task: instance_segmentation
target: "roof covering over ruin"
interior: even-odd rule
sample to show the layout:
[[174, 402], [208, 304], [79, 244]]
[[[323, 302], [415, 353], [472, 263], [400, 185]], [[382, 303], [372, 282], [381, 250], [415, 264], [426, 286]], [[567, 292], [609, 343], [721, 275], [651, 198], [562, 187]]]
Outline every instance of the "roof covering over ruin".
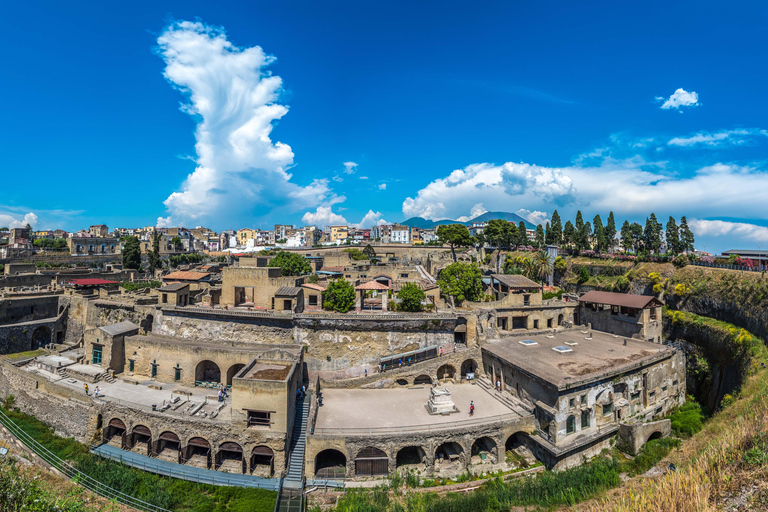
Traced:
[[594, 303], [641, 309], [652, 307], [659, 307], [663, 305], [655, 296], [630, 294], [600, 291], [591, 291], [578, 298], [579, 302], [586, 303]]
[[118, 323], [104, 326], [100, 327], [100, 329], [110, 335], [115, 336], [120, 334], [124, 334], [139, 329], [139, 326], [129, 321], [123, 321]]
[[189, 283], [172, 282], [165, 285], [159, 288], [159, 291], [166, 292], [177, 292], [189, 286]]
[[371, 281], [364, 283], [355, 287], [355, 290], [389, 290], [391, 286], [388, 286], [376, 281]]
[[343, 273], [345, 269], [345, 267], [341, 266], [323, 266], [320, 270], [319, 272], [328, 273]]
[[281, 287], [276, 291], [275, 296], [288, 296], [292, 297], [297, 296], [301, 292], [301, 288], [297, 287]]
[[179, 280], [180, 281], [199, 281], [210, 277], [211, 274], [206, 272], [184, 271], [177, 271], [162, 277], [164, 281], [168, 280], [169, 281]]
[[318, 283], [305, 283], [301, 285], [303, 286], [302, 287], [318, 291], [325, 291], [327, 288], [327, 284], [324, 286]]
[[492, 274], [491, 277], [511, 289], [520, 289], [524, 290], [529, 289], [539, 289], [543, 286], [521, 275]]
[[83, 279], [74, 279], [68, 282], [76, 286], [98, 286], [112, 284], [119, 284], [119, 281], [114, 281], [102, 279], [90, 278], [85, 278]]

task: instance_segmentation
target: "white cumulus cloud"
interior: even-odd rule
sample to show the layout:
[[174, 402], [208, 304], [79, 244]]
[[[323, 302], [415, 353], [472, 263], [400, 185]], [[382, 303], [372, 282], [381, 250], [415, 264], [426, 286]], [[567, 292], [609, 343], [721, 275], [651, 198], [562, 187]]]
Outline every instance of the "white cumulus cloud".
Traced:
[[576, 191], [573, 180], [560, 169], [544, 167], [522, 163], [506, 163], [500, 166], [487, 163], [469, 165], [463, 169], [456, 170], [446, 177], [435, 180], [417, 193], [415, 197], [406, 197], [402, 209], [406, 216], [418, 216], [435, 220], [463, 215], [479, 203], [484, 204], [486, 209], [508, 211], [510, 206], [533, 205], [549, 208], [553, 205], [567, 204], [573, 201]]
[[382, 218], [381, 212], [374, 212], [373, 210], [369, 210], [357, 225], [358, 228], [362, 229], [369, 228], [373, 226], [378, 225], [387, 224], [387, 221]]
[[34, 228], [38, 225], [38, 215], [32, 212], [29, 212], [20, 217], [20, 216], [9, 213], [0, 213], [0, 227], [17, 228], [24, 228], [28, 224]]
[[669, 140], [667, 144], [671, 146], [686, 147], [702, 146], [707, 147], [716, 147], [744, 145], [752, 141], [755, 137], [762, 136], [768, 136], [768, 130], [750, 129], [735, 129], [716, 132], [699, 132], [687, 137], [676, 137]]
[[515, 213], [521, 217], [529, 221], [533, 224], [536, 225], [540, 224], [544, 225], [548, 221], [549, 213], [542, 211], [532, 211], [525, 209], [521, 209], [515, 212]]
[[307, 225], [314, 225], [320, 227], [325, 227], [331, 225], [346, 225], [347, 221], [343, 216], [333, 212], [331, 206], [319, 206], [315, 212], [306, 212], [302, 218], [302, 222]]
[[484, 208], [483, 203], [477, 203], [471, 208], [469, 215], [459, 217], [454, 220], [461, 222], [466, 222], [483, 214], [487, 212], [488, 210]]
[[768, 227], [745, 223], [716, 220], [709, 220], [693, 219], [689, 221], [689, 226], [696, 236], [722, 236], [734, 238], [739, 238], [756, 242], [761, 242], [768, 243]]
[[157, 221], [163, 225], [193, 223], [198, 219], [217, 224], [230, 221], [249, 222], [270, 212], [272, 216], [342, 201], [330, 188], [327, 180], [317, 179], [304, 186], [291, 182], [292, 175], [286, 171], [293, 165], [293, 153], [289, 145], [271, 140], [272, 125], [288, 113], [288, 108], [278, 102], [282, 86], [280, 77], [272, 75], [267, 68], [275, 59], [257, 46], [240, 48], [228, 41], [224, 31], [199, 22], [180, 21], [167, 26], [158, 39], [158, 53], [165, 63], [164, 78], [186, 98], [180, 109], [196, 119], [196, 169], [184, 180], [180, 191], [172, 193], [164, 203], [170, 215]]
[[345, 168], [344, 171], [347, 174], [354, 174], [355, 170], [358, 166], [359, 165], [355, 162], [350, 161], [348, 162], [344, 162], [343, 164]]
[[677, 109], [680, 113], [682, 107], [691, 107], [699, 105], [697, 93], [693, 91], [689, 92], [679, 87], [673, 94], [669, 96], [666, 100], [662, 97], [656, 97], [657, 101], [664, 101], [660, 108], [663, 109]]
[[386, 183], [382, 183], [378, 185], [378, 188], [381, 190], [385, 190], [387, 189], [387, 185]]

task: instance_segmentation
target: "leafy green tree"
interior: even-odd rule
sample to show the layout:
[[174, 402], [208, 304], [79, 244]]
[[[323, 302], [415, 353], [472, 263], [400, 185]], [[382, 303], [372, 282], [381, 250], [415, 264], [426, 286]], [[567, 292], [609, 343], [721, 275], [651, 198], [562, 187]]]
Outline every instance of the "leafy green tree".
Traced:
[[588, 250], [592, 247], [590, 241], [592, 237], [593, 232], [592, 230], [592, 226], [590, 222], [585, 222], [583, 226], [582, 231], [580, 236], [581, 244], [582, 244], [581, 249]]
[[[598, 252], [602, 252], [604, 248], [605, 238], [604, 228], [601, 217], [598, 213], [593, 219], [592, 224], [595, 242], [595, 248]], [[601, 235], [603, 239], [603, 244], [600, 243], [600, 239]]]
[[369, 244], [368, 243], [362, 251], [368, 259], [372, 259], [376, 257], [376, 255], [375, 251], [371, 245]]
[[455, 249], [457, 247], [467, 247], [472, 245], [475, 243], [475, 239], [470, 235], [467, 227], [462, 224], [439, 225], [435, 233], [442, 244], [448, 244], [450, 247], [454, 261], [455, 263], [457, 259]]
[[555, 259], [544, 250], [540, 250], [534, 255], [533, 260], [536, 266], [536, 270], [541, 281], [545, 282], [552, 271], [553, 273], [554, 267]]
[[673, 216], [670, 216], [666, 225], [666, 229], [665, 233], [667, 244], [667, 252], [674, 255], [678, 254], [682, 252], [679, 229]]
[[500, 273], [501, 257], [501, 249], [509, 249], [511, 245], [516, 244], [517, 234], [517, 229], [515, 225], [503, 219], [491, 219], [482, 233], [490, 245], [497, 248], [496, 271]]
[[520, 221], [517, 230], [517, 245], [524, 245], [522, 246], [528, 245], [529, 242], [528, 237], [526, 225], [523, 221]]
[[172, 244], [175, 250], [181, 250], [183, 246], [181, 238], [178, 236], [174, 236], [171, 240], [171, 244]]
[[268, 266], [281, 268], [282, 276], [297, 276], [311, 273], [311, 267], [309, 262], [306, 258], [299, 254], [286, 251], [279, 251], [274, 258], [271, 259]]
[[352, 260], [359, 261], [368, 259], [364, 252], [357, 248], [347, 248], [342, 251], [349, 253]]
[[575, 242], [575, 228], [569, 219], [564, 226], [562, 236], [564, 245], [569, 246], [573, 245]]
[[453, 306], [460, 304], [464, 301], [477, 301], [480, 297], [482, 293], [482, 275], [478, 266], [473, 263], [456, 262], [450, 265], [441, 271], [438, 277], [438, 284], [443, 294], [451, 300]]
[[162, 264], [160, 253], [160, 243], [162, 236], [159, 232], [155, 232], [153, 236], [152, 246], [152, 250], [148, 254], [148, 265], [150, 274], [154, 274], [155, 270], [161, 268]]
[[629, 249], [634, 247], [630, 224], [626, 219], [622, 226], [620, 233], [621, 244], [624, 249], [624, 251], [628, 251]]
[[308, 283], [315, 284], [319, 282], [319, 278], [317, 274], [312, 274], [307, 278]]
[[615, 240], [617, 232], [614, 215], [612, 211], [609, 214], [606, 224], [604, 232], [606, 240], [608, 250], [611, 251], [615, 244]]
[[129, 236], [126, 240], [122, 252], [123, 267], [127, 269], [138, 269], [141, 265], [141, 248], [139, 240], [136, 236]]
[[550, 227], [547, 231], [547, 244], [554, 245], [561, 245], [563, 242], [563, 228], [561, 220], [559, 214], [556, 209], [552, 215]]
[[681, 217], [681, 221], [679, 229], [680, 235], [680, 246], [683, 251], [693, 252], [695, 248], [695, 238], [688, 225], [687, 220], [685, 216]]
[[586, 242], [583, 238], [585, 233], [582, 212], [578, 209], [576, 216], [574, 226], [574, 244], [578, 250], [582, 250]]
[[330, 310], [345, 313], [352, 309], [355, 304], [355, 291], [353, 286], [348, 282], [341, 278], [331, 280], [324, 294], [323, 308]]
[[400, 300], [399, 309], [403, 311], [412, 312], [417, 312], [422, 311], [422, 303], [427, 296], [420, 286], [414, 283], [406, 283], [397, 294], [398, 299]]
[[536, 228], [535, 238], [535, 242], [537, 246], [541, 248], [545, 245], [545, 234], [543, 226], [539, 223]]
[[560, 274], [564, 273], [567, 269], [567, 263], [565, 259], [560, 256], [557, 256], [554, 263], [554, 270]]
[[640, 224], [635, 222], [630, 225], [630, 233], [632, 240], [632, 246], [635, 253], [637, 253], [643, 241], [644, 237], [644, 232], [643, 228]]
[[658, 253], [661, 245], [661, 240], [662, 226], [657, 220], [655, 214], [651, 213], [650, 217], [646, 219], [645, 228], [643, 234], [643, 241], [648, 252], [653, 253]]

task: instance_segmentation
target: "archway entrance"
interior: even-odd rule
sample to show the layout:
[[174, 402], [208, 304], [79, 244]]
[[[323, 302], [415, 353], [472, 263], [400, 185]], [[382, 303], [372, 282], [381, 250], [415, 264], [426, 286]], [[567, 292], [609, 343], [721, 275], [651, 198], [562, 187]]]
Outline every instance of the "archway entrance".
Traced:
[[31, 345], [31, 350], [35, 350], [40, 348], [51, 343], [52, 341], [52, 332], [50, 328], [46, 326], [39, 326], [33, 331]]
[[216, 469], [222, 471], [244, 474], [246, 469], [246, 467], [242, 448], [239, 444], [232, 442], [226, 442], [221, 444], [216, 454]]
[[151, 432], [148, 427], [142, 425], [138, 425], [133, 428], [131, 438], [131, 451], [145, 455], [150, 455], [151, 451]]
[[316, 478], [325, 479], [337, 479], [346, 477], [346, 458], [344, 454], [337, 450], [331, 449], [320, 451], [315, 458], [315, 474]]
[[258, 446], [253, 449], [251, 457], [251, 473], [255, 476], [268, 477], [272, 477], [274, 473], [274, 453], [272, 449], [266, 446]]
[[196, 366], [195, 377], [196, 385], [213, 384], [219, 384], [221, 381], [221, 373], [217, 364], [208, 360], [203, 360]]
[[431, 385], [432, 383], [432, 379], [430, 376], [426, 375], [423, 375], [425, 374], [417, 376], [414, 380], [414, 385]]
[[397, 453], [396, 458], [396, 467], [405, 466], [419, 465], [425, 462], [426, 456], [425, 450], [419, 446], [409, 446], [400, 449]]
[[183, 462], [192, 466], [209, 469], [211, 464], [211, 452], [210, 443], [202, 438], [196, 437], [191, 439], [190, 439], [184, 450], [183, 457]]
[[126, 427], [123, 421], [117, 418], [110, 419], [110, 421], [105, 429], [104, 428], [103, 440], [109, 444], [118, 447], [122, 449], [125, 448], [126, 432]]
[[655, 431], [649, 436], [646, 442], [650, 442], [651, 440], [658, 439], [662, 438], [662, 433], [659, 431]]
[[438, 380], [453, 379], [455, 375], [456, 371], [454, 367], [450, 365], [446, 364], [438, 368], [437, 374]]
[[453, 442], [447, 442], [440, 445], [435, 452], [435, 461], [434, 466], [436, 471], [439, 471], [443, 469], [450, 469], [452, 470], [460, 468], [463, 464], [463, 449], [459, 443]]
[[478, 366], [476, 362], [472, 359], [467, 359], [461, 364], [460, 373], [462, 379], [466, 379], [467, 374], [475, 374]]
[[562, 327], [564, 319], [564, 315], [563, 314], [559, 314], [557, 321], [557, 325]]
[[366, 447], [360, 451], [355, 459], [355, 476], [379, 476], [388, 474], [388, 464], [389, 460], [385, 452], [375, 447]]
[[454, 343], [466, 344], [467, 340], [466, 336], [467, 334], [467, 328], [466, 324], [457, 325], [454, 331]]
[[245, 364], [234, 364], [229, 368], [227, 372], [226, 385], [231, 386], [234, 377], [241, 369], [245, 367]]
[[497, 457], [497, 444], [491, 437], [481, 437], [474, 442], [471, 448], [471, 463], [494, 463], [498, 462]]
[[518, 432], [509, 436], [505, 443], [506, 457], [507, 462], [516, 467], [526, 468], [535, 463], [537, 459], [533, 450], [534, 444], [527, 433], [523, 432]]
[[154, 452], [156, 457], [161, 460], [165, 460], [171, 462], [179, 463], [181, 459], [181, 443], [179, 438], [174, 432], [167, 431], [160, 434], [155, 444], [155, 448]]

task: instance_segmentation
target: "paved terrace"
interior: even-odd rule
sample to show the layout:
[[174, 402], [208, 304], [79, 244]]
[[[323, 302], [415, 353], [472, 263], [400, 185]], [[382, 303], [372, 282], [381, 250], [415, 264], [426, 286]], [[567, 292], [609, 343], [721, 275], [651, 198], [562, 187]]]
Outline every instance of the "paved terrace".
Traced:
[[[208, 403], [198, 412], [207, 414], [207, 418], [211, 419], [210, 414], [216, 410], [220, 404], [217, 400], [217, 389], [183, 386], [176, 384], [163, 383], [148, 379], [146, 380], [137, 380], [138, 384], [117, 380], [113, 383], [102, 381], [88, 384], [90, 396], [94, 397], [95, 387], [100, 387], [100, 399], [113, 402], [130, 407], [135, 407], [146, 410], [151, 410], [154, 404], [160, 409], [164, 402], [168, 402], [174, 398], [179, 397], [179, 401], [163, 413], [182, 416], [190, 401], [198, 405], [208, 397]], [[36, 367], [34, 363], [25, 366], [24, 370], [37, 374], [59, 385], [71, 388], [85, 395], [84, 386], [85, 382], [77, 379], [67, 377], [63, 378], [59, 375]], [[214, 421], [224, 420], [228, 421], [231, 416], [231, 398], [227, 398]], [[100, 373], [105, 371], [96, 365], [87, 365], [92, 369], [98, 368]], [[150, 385], [163, 388], [161, 390], [150, 388]], [[174, 393], [175, 390], [186, 394]], [[185, 396], [188, 392], [192, 396]], [[202, 413], [195, 416], [202, 417]]]
[[[500, 420], [513, 421], [529, 415], [522, 403], [512, 409], [498, 400], [477, 383], [446, 385], [451, 392], [453, 400], [459, 411], [446, 416], [429, 414], [426, 408], [430, 395], [430, 386], [387, 389], [326, 389], [322, 390], [323, 406], [319, 407], [314, 431], [315, 435], [393, 434], [412, 432], [425, 432], [485, 424]], [[475, 414], [470, 418], [468, 414], [470, 401], [475, 401]]]
[[[531, 375], [548, 382], [560, 389], [625, 372], [633, 368], [646, 365], [658, 360], [669, 357], [676, 351], [672, 347], [645, 341], [627, 338], [593, 330], [572, 329], [554, 334], [522, 337], [509, 337], [489, 341], [482, 349]], [[557, 353], [553, 348], [563, 346], [572, 350], [565, 353]], [[520, 342], [524, 340], [533, 340], [537, 344], [528, 346]]]

